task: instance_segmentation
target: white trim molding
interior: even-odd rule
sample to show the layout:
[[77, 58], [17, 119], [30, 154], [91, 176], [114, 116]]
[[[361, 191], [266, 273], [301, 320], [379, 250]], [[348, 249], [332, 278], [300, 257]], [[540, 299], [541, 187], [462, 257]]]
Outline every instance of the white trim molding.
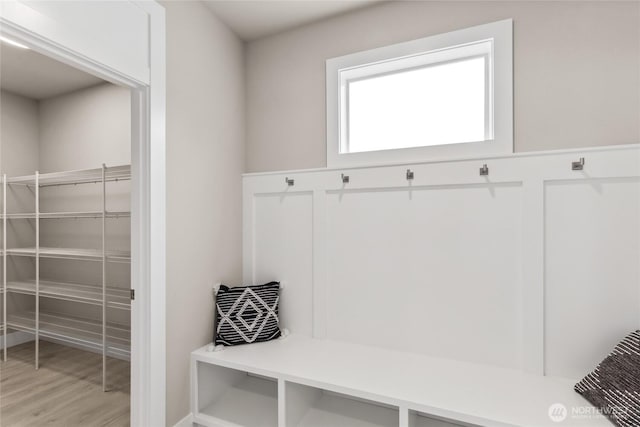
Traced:
[[[28, 342], [34, 341], [34, 335], [26, 332], [18, 331], [17, 332], [7, 333], [7, 340], [8, 348], [22, 344]], [[4, 349], [4, 338], [0, 335], [0, 349]]]
[[193, 425], [193, 420], [194, 418], [191, 412], [189, 414], [175, 424], [174, 427], [192, 427]]
[[0, 32], [40, 53], [119, 85], [129, 88], [132, 94], [132, 191], [131, 236], [132, 264], [131, 285], [137, 299], [132, 301], [131, 358], [131, 413], [130, 424], [134, 426], [163, 426], [166, 422], [166, 333], [165, 328], [166, 254], [166, 229], [165, 100], [166, 83], [165, 66], [165, 11], [161, 5], [152, 0], [132, 0], [124, 2], [42, 2], [8, 1], [0, 2]]
[[[513, 23], [511, 19], [486, 24], [338, 57], [326, 60], [327, 163], [328, 167], [351, 167], [439, 160], [449, 160], [472, 156], [503, 155], [513, 153]], [[418, 147], [356, 152], [346, 152], [348, 118], [346, 102], [347, 94], [345, 81], [361, 78], [363, 72], [369, 77], [423, 67], [428, 63], [442, 63], [457, 59], [461, 54], [466, 58], [486, 55], [485, 135], [484, 140], [472, 142], [448, 143]], [[487, 52], [486, 44], [490, 46]]]

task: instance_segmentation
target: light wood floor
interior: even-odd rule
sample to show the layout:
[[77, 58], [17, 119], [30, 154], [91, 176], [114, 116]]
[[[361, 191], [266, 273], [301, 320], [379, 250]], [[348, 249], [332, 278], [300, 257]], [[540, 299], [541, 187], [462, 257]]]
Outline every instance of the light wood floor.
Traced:
[[106, 393], [102, 391], [102, 372], [101, 355], [48, 342], [40, 341], [40, 369], [36, 371], [34, 367], [34, 346], [32, 342], [9, 348], [7, 362], [0, 363], [0, 426], [7, 427], [48, 426], [52, 427], [99, 426], [129, 426], [130, 379], [128, 362], [114, 359], [108, 359], [107, 369], [109, 389]]

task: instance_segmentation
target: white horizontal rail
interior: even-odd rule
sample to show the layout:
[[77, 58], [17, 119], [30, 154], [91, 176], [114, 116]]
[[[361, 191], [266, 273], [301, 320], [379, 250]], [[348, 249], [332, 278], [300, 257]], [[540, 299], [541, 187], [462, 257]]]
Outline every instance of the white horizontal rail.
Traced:
[[542, 158], [563, 155], [573, 155], [577, 156], [595, 154], [602, 152], [631, 151], [634, 155], [640, 148], [640, 144], [626, 144], [622, 145], [590, 147], [561, 150], [536, 151], [532, 152], [522, 152], [504, 155], [498, 155], [467, 157], [440, 159], [424, 162], [409, 162], [366, 165], [368, 166], [336, 167], [330, 168], [326, 167], [316, 168], [272, 171], [243, 173], [243, 178], [262, 177], [272, 175], [292, 174], [295, 173], [299, 174], [329, 172], [349, 170], [374, 169], [379, 168], [402, 167], [409, 165], [423, 166], [443, 164], [452, 164], [466, 162], [476, 162], [494, 160], [514, 160], [532, 158]]

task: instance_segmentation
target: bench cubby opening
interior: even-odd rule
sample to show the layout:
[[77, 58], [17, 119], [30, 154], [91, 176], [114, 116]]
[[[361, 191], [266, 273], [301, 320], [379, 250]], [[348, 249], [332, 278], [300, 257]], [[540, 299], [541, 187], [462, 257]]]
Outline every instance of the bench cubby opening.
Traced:
[[474, 424], [470, 424], [457, 422], [453, 422], [449, 420], [442, 419], [433, 417], [434, 416], [417, 411], [409, 410], [408, 423], [408, 427], [478, 427]]
[[286, 426], [295, 427], [399, 427], [399, 408], [381, 403], [342, 394], [309, 386], [289, 382], [285, 382], [286, 416]]
[[[229, 348], [214, 353], [206, 346], [192, 352], [192, 410], [195, 423], [206, 426], [227, 427], [279, 426], [284, 427], [364, 427], [397, 426], [401, 427], [554, 426], [558, 424], [548, 416], [549, 404], [561, 402], [568, 407], [584, 406], [584, 399], [574, 391], [575, 380], [565, 378], [544, 377], [501, 368], [383, 350], [371, 347], [305, 337], [293, 334], [286, 339]], [[604, 418], [576, 419], [573, 425], [606, 427], [611, 424]], [[267, 377], [247, 376], [247, 372], [258, 373]]]
[[196, 361], [196, 370], [197, 384], [196, 391], [197, 395], [194, 421], [198, 424], [207, 426], [234, 425], [257, 427], [278, 427], [278, 385], [276, 379], [257, 375], [238, 370]]

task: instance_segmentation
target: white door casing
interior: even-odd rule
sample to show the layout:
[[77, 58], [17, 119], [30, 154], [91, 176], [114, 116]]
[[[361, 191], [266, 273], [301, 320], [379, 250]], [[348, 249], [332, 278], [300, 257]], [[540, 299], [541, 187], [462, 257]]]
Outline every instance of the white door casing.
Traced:
[[132, 211], [131, 215], [132, 267], [131, 287], [136, 291], [136, 299], [132, 302], [131, 359], [131, 426], [165, 426], [166, 375], [165, 348], [165, 257], [165, 178], [165, 9], [153, 0], [78, 2], [53, 1], [49, 2], [15, 1], [0, 1], [0, 33], [28, 46], [38, 52], [132, 90]]

